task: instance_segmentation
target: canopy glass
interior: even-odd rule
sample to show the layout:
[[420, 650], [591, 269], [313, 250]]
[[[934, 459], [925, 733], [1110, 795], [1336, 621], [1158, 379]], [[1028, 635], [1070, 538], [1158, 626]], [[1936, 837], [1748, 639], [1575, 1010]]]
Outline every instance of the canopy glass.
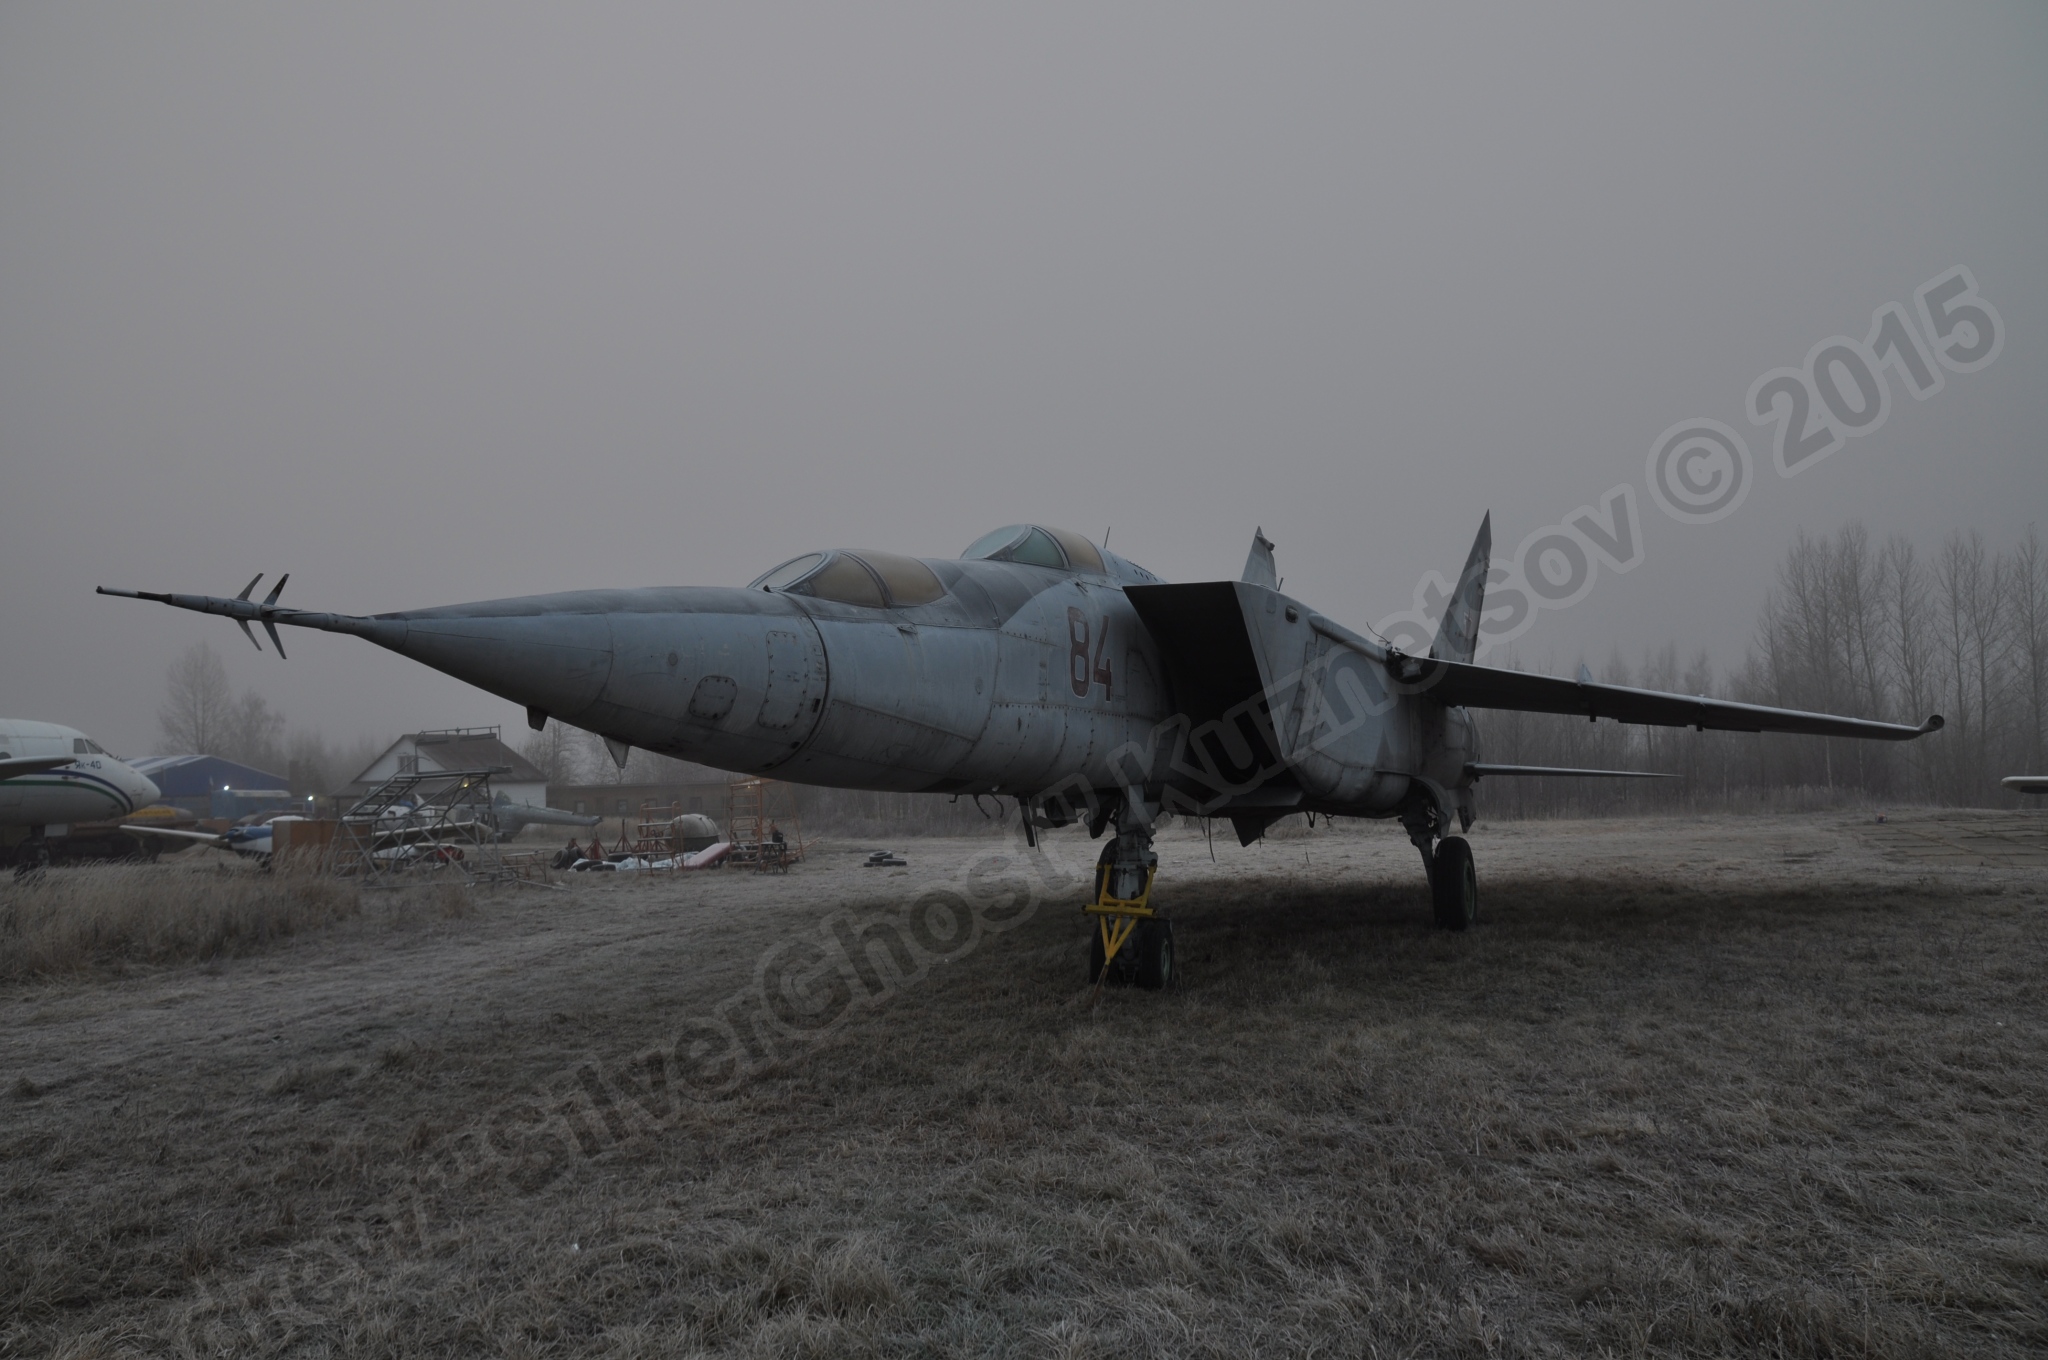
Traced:
[[751, 583], [749, 588], [800, 594], [845, 604], [876, 608], [928, 604], [945, 596], [945, 586], [930, 568], [916, 559], [899, 554], [870, 550], [836, 550], [825, 553], [810, 553], [788, 561]]
[[1104, 574], [1105, 566], [1099, 550], [1084, 536], [1069, 531], [1033, 525], [1011, 525], [993, 531], [974, 541], [961, 555], [963, 559], [1007, 561], [1055, 569]]

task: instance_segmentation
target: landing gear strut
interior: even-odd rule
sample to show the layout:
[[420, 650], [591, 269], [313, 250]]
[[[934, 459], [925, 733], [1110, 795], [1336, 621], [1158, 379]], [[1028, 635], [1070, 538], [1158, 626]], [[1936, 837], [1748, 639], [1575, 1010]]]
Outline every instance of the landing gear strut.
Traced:
[[1171, 922], [1157, 915], [1148, 900], [1157, 870], [1157, 854], [1152, 850], [1153, 830], [1143, 810], [1126, 801], [1116, 812], [1116, 833], [1097, 860], [1095, 900], [1082, 910], [1097, 922], [1090, 943], [1089, 980], [1097, 986], [1130, 985], [1155, 990], [1172, 985], [1176, 964]]
[[1421, 853], [1431, 893], [1434, 923], [1439, 929], [1465, 931], [1475, 922], [1479, 911], [1475, 864], [1470, 847], [1464, 837], [1441, 834], [1446, 829], [1434, 804], [1423, 803], [1404, 813], [1401, 820], [1413, 843]]
[[43, 826], [31, 827], [29, 837], [15, 849], [15, 874], [18, 879], [31, 877], [47, 869], [51, 862], [51, 853]]

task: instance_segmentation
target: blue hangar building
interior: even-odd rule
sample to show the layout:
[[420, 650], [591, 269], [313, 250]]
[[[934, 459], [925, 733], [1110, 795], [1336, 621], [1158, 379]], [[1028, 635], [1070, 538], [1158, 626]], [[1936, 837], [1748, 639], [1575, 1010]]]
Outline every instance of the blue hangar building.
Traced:
[[161, 802], [190, 811], [199, 817], [236, 819], [255, 813], [292, 811], [295, 807], [287, 776], [247, 766], [218, 756], [190, 754], [146, 757], [126, 763], [153, 781], [161, 792]]

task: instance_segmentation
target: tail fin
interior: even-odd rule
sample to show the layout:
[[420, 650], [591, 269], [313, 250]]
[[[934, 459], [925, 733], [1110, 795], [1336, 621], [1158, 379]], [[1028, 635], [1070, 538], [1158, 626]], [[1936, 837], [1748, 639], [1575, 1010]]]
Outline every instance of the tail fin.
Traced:
[[1241, 578], [1244, 582], [1277, 590], [1278, 586], [1277, 565], [1273, 554], [1274, 544], [1265, 538], [1260, 528], [1255, 530], [1255, 537]]
[[1474, 661], [1491, 550], [1490, 511], [1484, 518], [1453, 593], [1446, 603], [1443, 618], [1430, 654], [1433, 658], [1468, 663]]

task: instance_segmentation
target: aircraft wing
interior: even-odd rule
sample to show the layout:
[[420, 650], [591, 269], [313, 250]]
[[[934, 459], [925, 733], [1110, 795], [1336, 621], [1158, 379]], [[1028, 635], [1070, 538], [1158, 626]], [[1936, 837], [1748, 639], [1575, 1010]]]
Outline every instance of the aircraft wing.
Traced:
[[1475, 780], [1488, 776], [1596, 777], [1647, 778], [1679, 778], [1675, 773], [1508, 764], [1468, 763], [1465, 767], [1466, 773]]
[[2006, 776], [2001, 782], [2003, 786], [2014, 791], [2033, 794], [2048, 794], [2048, 774], [2034, 776]]
[[133, 834], [156, 836], [190, 841], [220, 847], [227, 847], [229, 843], [225, 836], [215, 833], [190, 831], [144, 825], [123, 823], [120, 829]]
[[30, 775], [74, 764], [79, 757], [67, 754], [59, 757], [17, 757], [0, 760], [0, 781]]
[[1937, 714], [1916, 726], [1750, 704], [1492, 668], [1476, 664], [1402, 656], [1395, 659], [1396, 674], [1404, 682], [1448, 705], [1604, 718], [1626, 723], [1741, 732], [1778, 732], [1895, 741], [1910, 740], [1941, 729], [1945, 721]]

